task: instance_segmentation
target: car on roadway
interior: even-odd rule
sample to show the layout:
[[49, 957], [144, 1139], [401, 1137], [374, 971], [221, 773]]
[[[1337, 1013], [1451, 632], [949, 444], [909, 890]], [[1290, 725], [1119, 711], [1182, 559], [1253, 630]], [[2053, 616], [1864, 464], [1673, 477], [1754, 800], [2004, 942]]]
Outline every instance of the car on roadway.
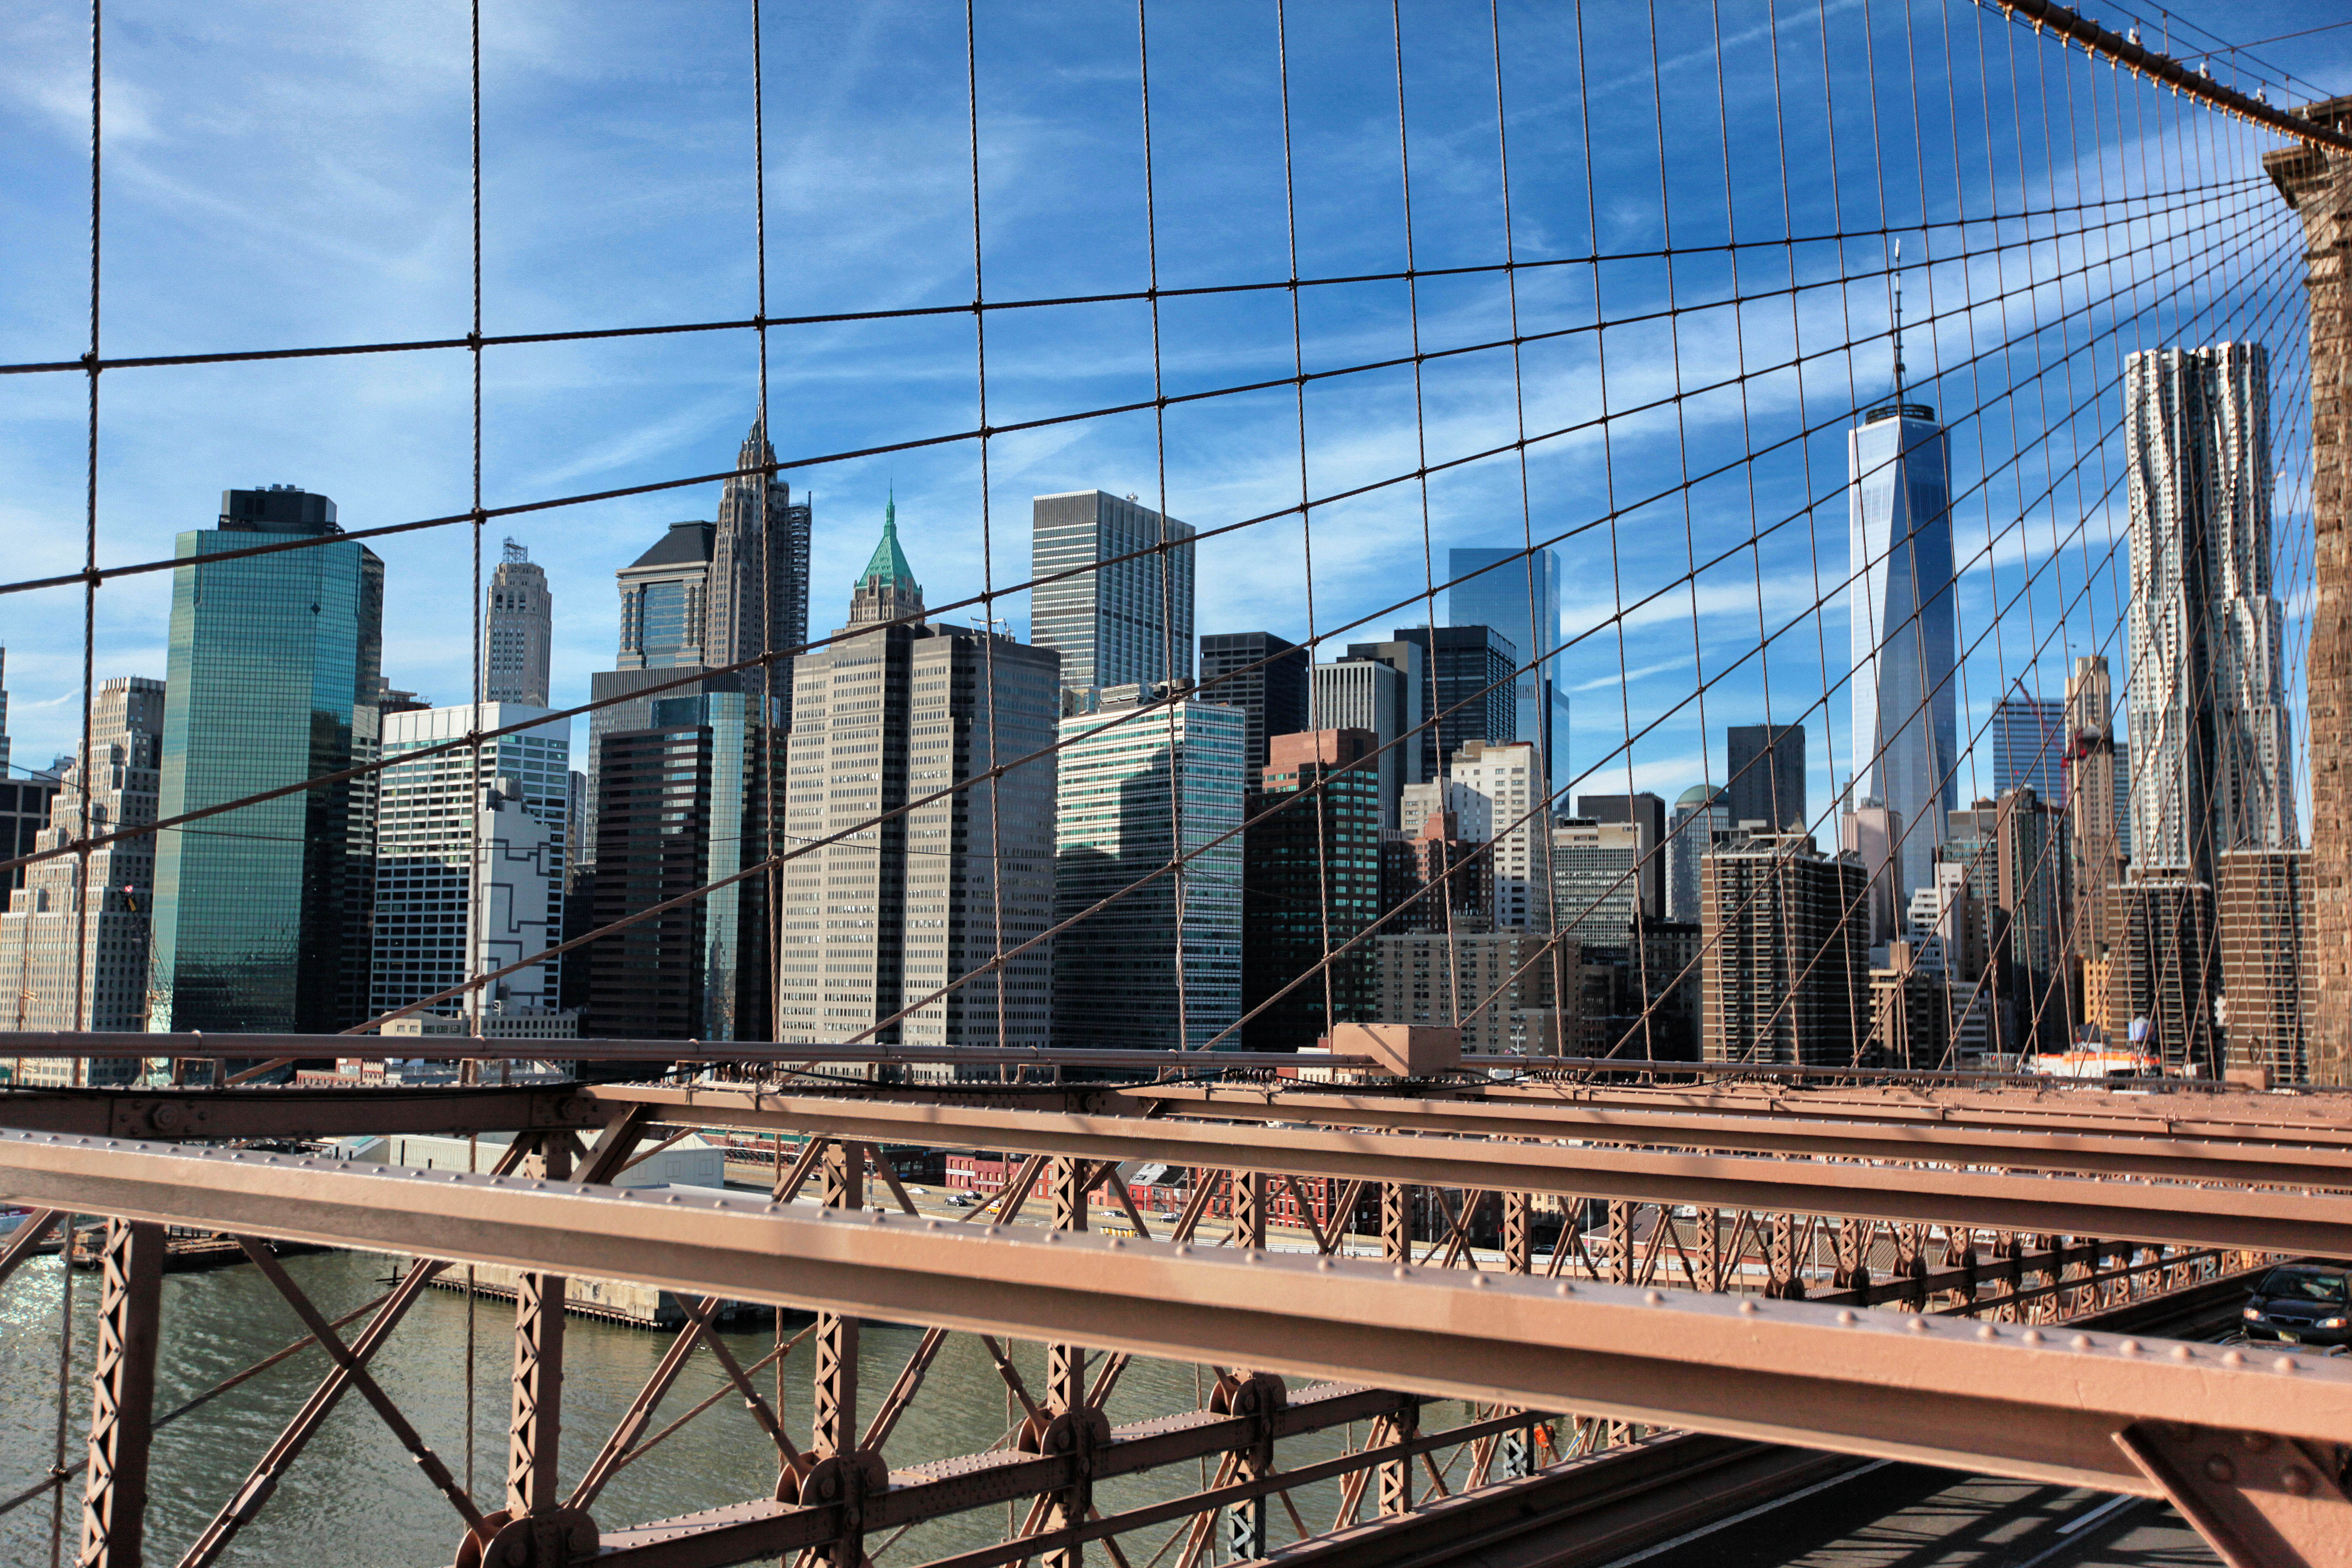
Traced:
[[2324, 1348], [2352, 1346], [2352, 1297], [2347, 1297], [2347, 1273], [2340, 1265], [2293, 1264], [2274, 1268], [2257, 1283], [2242, 1313], [2243, 1333], [2249, 1340], [2307, 1344]]

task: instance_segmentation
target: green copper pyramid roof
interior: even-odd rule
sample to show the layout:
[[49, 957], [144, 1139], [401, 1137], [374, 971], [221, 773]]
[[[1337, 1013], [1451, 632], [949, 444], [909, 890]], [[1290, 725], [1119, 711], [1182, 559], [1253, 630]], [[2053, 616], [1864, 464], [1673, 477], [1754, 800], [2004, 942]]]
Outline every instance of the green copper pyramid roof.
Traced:
[[877, 582], [919, 588], [898, 539], [895, 523], [895, 496], [888, 502], [882, 536], [859, 581], [861, 585]]

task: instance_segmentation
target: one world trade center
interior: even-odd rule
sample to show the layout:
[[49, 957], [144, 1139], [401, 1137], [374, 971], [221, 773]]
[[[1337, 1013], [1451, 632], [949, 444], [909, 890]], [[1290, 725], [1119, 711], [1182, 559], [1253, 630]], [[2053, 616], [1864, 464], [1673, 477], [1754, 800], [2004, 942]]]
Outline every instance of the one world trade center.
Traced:
[[1956, 617], [1948, 435], [1929, 405], [1904, 401], [1898, 336], [1895, 399], [1868, 411], [1864, 425], [1849, 433], [1850, 572], [1853, 773], [1856, 795], [1873, 795], [1899, 816], [1900, 848], [1895, 859], [1901, 900], [1932, 882], [1935, 850], [1945, 836], [1946, 813], [1957, 805]]

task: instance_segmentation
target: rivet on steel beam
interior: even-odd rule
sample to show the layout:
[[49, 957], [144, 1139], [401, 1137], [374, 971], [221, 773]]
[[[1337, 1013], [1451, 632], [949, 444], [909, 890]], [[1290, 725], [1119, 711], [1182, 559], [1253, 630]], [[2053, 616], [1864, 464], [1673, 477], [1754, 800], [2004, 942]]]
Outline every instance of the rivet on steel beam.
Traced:
[[1977, 1338], [1988, 1341], [1999, 1338], [1997, 1328], [1990, 1322], [1980, 1324], [1977, 1331]]
[[2192, 1359], [2194, 1353], [2190, 1346], [2185, 1343], [2175, 1344], [2170, 1353], [2175, 1360], [2186, 1362]]
[[1126, 1245], [1124, 1237], [1112, 1236], [1106, 1238], [1106, 1244], [1108, 1247], [1114, 1249], [1123, 1248]]
[[1663, 1292], [1654, 1289], [1646, 1291], [1643, 1300], [1649, 1305], [1655, 1306], [1664, 1304], [1665, 1298]]
[[1836, 1321], [1842, 1326], [1853, 1326], [1859, 1321], [1857, 1314], [1850, 1309], [1843, 1309], [1836, 1314]]
[[1571, 1296], [1575, 1293], [1570, 1283], [1563, 1280], [1557, 1283], [1554, 1291], [1555, 1295], [1563, 1298]]
[[2299, 1468], [2291, 1466], [2284, 1470], [2281, 1479], [2281, 1488], [2291, 1495], [2301, 1498], [2310, 1496], [2314, 1489], [2314, 1479], [2308, 1472]]
[[1490, 1282], [1487, 1277], [1483, 1273], [1474, 1273], [1469, 1282], [1471, 1289], [1485, 1289], [1489, 1288]]
[[2224, 1364], [2232, 1367], [2243, 1367], [2246, 1359], [2242, 1352], [2233, 1349], [2225, 1352], [2221, 1358]]
[[2031, 1345], [2036, 1345], [2043, 1342], [2043, 1337], [2038, 1330], [2029, 1328], [2021, 1336], [2021, 1342]]
[[2273, 1445], [2273, 1439], [2268, 1434], [2250, 1431], [2242, 1435], [2243, 1445], [2251, 1451], [2260, 1453], [2267, 1450]]
[[2275, 1370], [2283, 1373], [2292, 1373], [2300, 1370], [2300, 1364], [2293, 1356], [2281, 1356], [2274, 1363]]
[[1330, 1271], [1334, 1266], [1332, 1259], [1327, 1257], [1317, 1259], [1316, 1267], [1318, 1271]]
[[1929, 1324], [1924, 1316], [1912, 1315], [1907, 1325], [1909, 1331], [1916, 1333], [1927, 1333], [1929, 1330]]
[[2093, 1349], [2095, 1342], [2089, 1335], [2077, 1333], [2069, 1341], [2071, 1348], [2079, 1351], [2087, 1351]]
[[1738, 1310], [1742, 1315], [1752, 1315], [1758, 1313], [1759, 1309], [1757, 1303], [1752, 1300], [1744, 1300], [1739, 1302]]
[[[1189, 1244], [1180, 1242], [1173, 1245], [1171, 1248], [1171, 1255], [1179, 1258], [1189, 1257], [1192, 1250]], [[992, 1226], [991, 1229], [996, 1228]]]
[[2205, 1474], [2211, 1479], [2217, 1482], [2226, 1483], [2234, 1479], [2235, 1473], [2234, 1467], [2227, 1458], [2217, 1454], [2207, 1458], [2202, 1467]]
[[1412, 1274], [1412, 1268], [1400, 1265], [1392, 1269], [1392, 1277], [1399, 1279], [1402, 1279], [1410, 1278]]
[[2127, 1338], [2119, 1342], [2117, 1351], [2124, 1355], [2137, 1355], [2142, 1352], [2143, 1347], [2137, 1340]]

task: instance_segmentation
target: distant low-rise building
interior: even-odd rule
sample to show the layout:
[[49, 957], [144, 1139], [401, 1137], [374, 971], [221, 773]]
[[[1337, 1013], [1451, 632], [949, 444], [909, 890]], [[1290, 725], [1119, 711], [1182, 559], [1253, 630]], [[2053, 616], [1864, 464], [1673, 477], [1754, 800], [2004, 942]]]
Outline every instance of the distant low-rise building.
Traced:
[[1379, 1021], [1462, 1028], [1462, 1049], [1468, 1054], [1558, 1055], [1561, 1039], [1574, 1035], [1573, 1017], [1563, 1021], [1559, 998], [1569, 996], [1571, 1014], [1581, 987], [1575, 944], [1527, 932], [1456, 932], [1376, 938], [1379, 958]]

